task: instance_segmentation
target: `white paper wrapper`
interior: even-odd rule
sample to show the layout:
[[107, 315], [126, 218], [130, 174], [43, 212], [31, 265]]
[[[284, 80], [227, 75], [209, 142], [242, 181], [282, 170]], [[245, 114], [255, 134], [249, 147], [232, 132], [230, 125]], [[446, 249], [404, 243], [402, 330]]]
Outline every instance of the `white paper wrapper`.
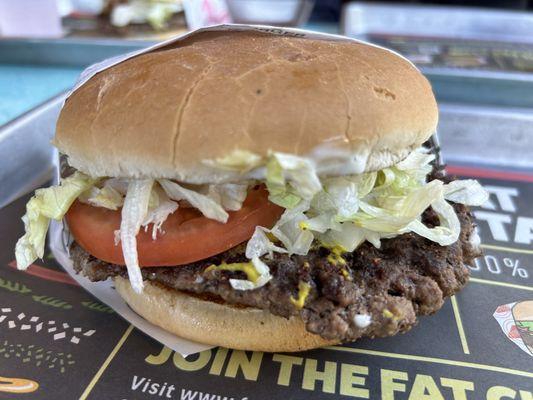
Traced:
[[[74, 272], [67, 250], [64, 245], [63, 236], [64, 232], [62, 224], [52, 222], [51, 229], [51, 249], [56, 259], [75, 280], [85, 289], [113, 309], [137, 328], [170, 348], [183, 355], [192, 354], [212, 347], [191, 342], [175, 336], [159, 328], [148, 322], [131, 310], [114, 289], [110, 281], [94, 283]], [[199, 29], [152, 46], [145, 49], [112, 58], [91, 66], [82, 72], [78, 81], [70, 93], [69, 96], [97, 73], [133, 57], [159, 49], [201, 32], [212, 31], [258, 31], [275, 35], [314, 39], [315, 40], [344, 41], [362, 42], [357, 40], [337, 35], [326, 34], [297, 29], [255, 25], [218, 25]], [[382, 47], [371, 45], [375, 47]]]
[[528, 354], [528, 355], [533, 356], [533, 348], [529, 348], [524, 342], [522, 336], [519, 331], [516, 325], [516, 322], [513, 316], [512, 309], [519, 302], [507, 303], [509, 304], [500, 305], [494, 312], [493, 316], [497, 321], [506, 337], [515, 344], [522, 350]]

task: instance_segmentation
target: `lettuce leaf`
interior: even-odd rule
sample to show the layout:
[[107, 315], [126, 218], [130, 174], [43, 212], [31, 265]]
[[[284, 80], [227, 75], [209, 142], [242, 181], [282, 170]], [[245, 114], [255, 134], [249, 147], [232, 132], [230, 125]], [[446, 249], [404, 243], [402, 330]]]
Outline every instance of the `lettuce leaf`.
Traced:
[[[397, 164], [379, 171], [350, 176], [318, 178], [313, 161], [285, 153], [272, 153], [266, 161], [266, 184], [271, 201], [285, 208], [285, 212], [271, 229], [257, 226], [246, 248], [246, 254], [258, 272], [258, 280], [231, 280], [231, 286], [238, 290], [251, 290], [266, 284], [271, 278], [268, 268], [259, 258], [266, 255], [272, 257], [274, 252], [303, 255], [307, 254], [315, 242], [353, 252], [365, 240], [379, 248], [382, 240], [408, 232], [413, 232], [444, 246], [454, 243], [460, 235], [460, 222], [450, 202], [481, 206], [488, 198], [488, 194], [476, 180], [454, 181], [446, 185], [438, 180], [426, 181], [434, 156], [419, 148]], [[136, 236], [140, 228], [153, 224], [152, 237], [155, 241], [163, 223], [178, 207], [178, 201], [183, 200], [199, 210], [207, 217], [225, 223], [229, 216], [226, 210], [239, 210], [245, 200], [250, 182], [185, 187], [171, 180], [161, 178], [156, 185], [151, 179], [130, 180], [118, 178], [98, 179], [77, 172], [62, 181], [59, 186], [38, 190], [29, 202], [23, 220], [27, 233], [16, 244], [17, 267], [24, 269], [43, 254], [45, 238], [50, 219], [61, 219], [76, 198], [92, 205], [115, 210], [122, 207], [122, 220], [120, 230], [116, 232], [116, 242], [121, 241], [130, 280], [134, 290], [139, 292], [143, 289], [142, 275], [138, 263]], [[245, 172], [265, 164], [261, 157], [245, 152], [238, 152], [227, 158], [215, 160], [216, 165], [236, 171]], [[439, 217], [440, 225], [432, 228], [423, 224], [421, 216], [429, 206]]]
[[176, 10], [173, 5], [159, 4], [153, 4], [147, 13], [146, 18], [148, 22], [154, 29], [159, 30], [163, 30], [167, 25], [168, 20], [172, 17]]
[[150, 204], [145, 218], [142, 223], [142, 226], [147, 230], [149, 224], [153, 224], [152, 229], [152, 239], [156, 240], [158, 233], [163, 233], [162, 229], [162, 225], [170, 214], [174, 213], [178, 208], [178, 203], [170, 200], [164, 191], [160, 187], [154, 186], [152, 192], [157, 198], [157, 205], [150, 207]]
[[205, 269], [204, 273], [211, 270], [232, 271], [239, 271], [245, 273], [248, 279], [235, 279], [233, 278], [229, 279], [230, 285], [237, 290], [253, 290], [261, 287], [270, 281], [272, 277], [269, 269], [267, 265], [259, 259], [260, 258], [255, 256], [251, 258], [251, 262], [239, 263], [223, 263], [219, 265], [212, 265]]
[[214, 200], [219, 204], [226, 210], [235, 211], [241, 208], [243, 203], [247, 196], [248, 188], [249, 185], [245, 184], [237, 184], [227, 183], [229, 184], [210, 185], [208, 189], [208, 196]]
[[118, 27], [123, 27], [133, 23], [140, 23], [147, 22], [156, 30], [161, 30], [165, 28], [169, 20], [174, 13], [179, 12], [182, 8], [178, 2], [174, 2], [162, 0], [155, 1], [147, 0], [133, 0], [126, 4], [118, 4], [113, 7], [111, 14], [111, 24]]
[[465, 180], [459, 180], [453, 181], [444, 186], [444, 199], [457, 203], [474, 206], [481, 206], [488, 201], [489, 196], [487, 191], [480, 185], [478, 181], [470, 179]]
[[347, 179], [341, 177], [339, 178], [329, 179], [324, 186], [324, 190], [331, 200], [331, 204], [336, 211], [338, 218], [348, 218], [356, 213], [359, 208], [359, 204], [358, 187], [356, 183]]
[[436, 158], [434, 154], [429, 154], [426, 149], [422, 148], [418, 148], [412, 152], [403, 160], [397, 163], [395, 166], [398, 170], [403, 170], [418, 171], [421, 169], [428, 172], [424, 176], [432, 170], [427, 167], [431, 168], [430, 163], [432, 161]]
[[17, 241], [15, 252], [18, 269], [25, 269], [38, 258], [42, 258], [44, 253], [45, 240], [50, 220], [61, 220], [77, 197], [90, 188], [99, 180], [92, 178], [80, 172], [75, 172], [74, 174], [62, 180], [60, 185], [36, 190], [35, 194], [26, 205], [26, 214], [22, 217], [25, 227], [25, 234]]
[[335, 214], [332, 212], [326, 212], [300, 222], [299, 225], [301, 229], [307, 229], [316, 232], [323, 233], [329, 230], [341, 230], [340, 225], [335, 219]]
[[365, 230], [358, 227], [352, 222], [347, 222], [340, 224], [341, 229], [338, 231], [331, 230], [326, 232], [318, 237], [323, 246], [330, 248], [338, 246], [350, 252], [354, 250], [365, 240]]
[[273, 252], [283, 253], [287, 253], [287, 250], [272, 243], [268, 237], [267, 238], [267, 233], [270, 233], [270, 230], [266, 228], [258, 226], [255, 229], [254, 233], [247, 243], [246, 252], [246, 256], [248, 259], [252, 259], [255, 257], [260, 257], [267, 254], [272, 258]]
[[[381, 240], [409, 232], [414, 232], [443, 246], [450, 245], [458, 239], [460, 232], [460, 224], [453, 208], [446, 200], [471, 205], [482, 205], [489, 196], [478, 182], [473, 180], [455, 181], [446, 185], [438, 179], [426, 183], [427, 175], [431, 172], [434, 155], [421, 148], [412, 152], [403, 160], [392, 167], [360, 175], [321, 179], [315, 182], [316, 175], [310, 162], [298, 157], [274, 153], [267, 163], [267, 187], [270, 192], [270, 199], [287, 209], [280, 220], [270, 230], [256, 231], [270, 233], [282, 244], [285, 251], [292, 254], [306, 254], [314, 239], [329, 247], [339, 246], [352, 252], [365, 240], [380, 248]], [[254, 246], [261, 244], [261, 255], [277, 251], [266, 234], [257, 234], [253, 242]], [[429, 207], [433, 208], [440, 221], [440, 226], [429, 228], [421, 222], [422, 213]], [[291, 196], [295, 196], [297, 201], [286, 201]]]
[[104, 182], [104, 186], [107, 186], [113, 189], [122, 195], [125, 196], [127, 192], [128, 188], [129, 182], [127, 179], [119, 178], [109, 178]]
[[121, 207], [124, 201], [123, 195], [111, 186], [104, 182], [104, 186], [101, 188], [94, 186], [87, 191], [83, 193], [79, 196], [79, 200], [84, 203], [86, 203], [96, 207], [101, 207], [106, 208], [112, 210], [116, 210]]
[[447, 246], [452, 244], [458, 240], [460, 233], [460, 223], [453, 207], [442, 198], [441, 198], [430, 204], [439, 217], [440, 225], [433, 228], [426, 227], [420, 220], [415, 220], [410, 223], [407, 228], [407, 231], [412, 231], [422, 236], [443, 246]]
[[300, 203], [301, 199], [311, 200], [315, 194], [322, 190], [322, 186], [314, 167], [310, 161], [301, 157], [283, 153], [273, 153], [269, 159], [266, 166], [266, 184], [270, 194], [269, 199], [274, 203], [288, 209], [296, 207]]
[[125, 262], [128, 272], [128, 276], [133, 289], [136, 293], [141, 293], [144, 285], [141, 272], [138, 261], [137, 244], [136, 236], [147, 216], [151, 193], [154, 181], [150, 179], [130, 180], [122, 211], [122, 218], [120, 228], [120, 239]]
[[230, 279], [229, 282], [233, 289], [240, 290], [253, 290], [261, 287], [268, 283], [272, 278], [270, 271], [267, 265], [257, 257], [252, 257], [252, 263], [259, 276], [254, 281], [250, 280], [236, 279]]
[[282, 242], [286, 250], [291, 254], [295, 254], [304, 255], [308, 253], [314, 238], [314, 235], [308, 229], [301, 229], [301, 225], [309, 218], [303, 213], [309, 209], [309, 201], [302, 200], [299, 205], [291, 209], [287, 209], [282, 215], [280, 219], [269, 232]]
[[185, 200], [202, 212], [202, 214], [208, 218], [216, 220], [225, 224], [229, 216], [222, 206], [210, 197], [199, 193], [193, 190], [187, 189], [172, 181], [167, 179], [160, 179], [158, 182], [170, 198], [177, 201], [181, 200]]

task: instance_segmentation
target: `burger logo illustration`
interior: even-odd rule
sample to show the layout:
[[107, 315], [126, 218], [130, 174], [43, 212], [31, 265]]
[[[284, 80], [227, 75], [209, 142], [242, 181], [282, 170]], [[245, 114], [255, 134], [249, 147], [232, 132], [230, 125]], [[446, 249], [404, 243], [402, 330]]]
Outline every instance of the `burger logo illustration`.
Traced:
[[525, 345], [531, 354], [533, 355], [533, 300], [515, 303], [515, 304], [512, 308], [512, 313], [515, 324], [516, 327], [524, 345]]
[[507, 338], [513, 342], [525, 352], [531, 356], [533, 356], [533, 300], [526, 300], [502, 305], [497, 308], [493, 315]]

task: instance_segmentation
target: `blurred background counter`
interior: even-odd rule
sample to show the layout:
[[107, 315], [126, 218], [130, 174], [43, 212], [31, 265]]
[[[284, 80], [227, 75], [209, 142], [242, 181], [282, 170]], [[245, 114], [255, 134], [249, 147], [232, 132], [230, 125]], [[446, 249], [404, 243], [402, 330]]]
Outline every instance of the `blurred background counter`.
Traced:
[[526, 0], [462, 2], [449, 1], [369, 2], [294, 0], [17, 0], [0, 0], [0, 121], [1, 125], [72, 86], [78, 74], [87, 66], [108, 57], [134, 50], [179, 33], [206, 25], [226, 22], [257, 23], [299, 27], [331, 33], [339, 33], [373, 42], [395, 49], [415, 62], [431, 80], [439, 100], [446, 102], [533, 108], [533, 16], [531, 2]]

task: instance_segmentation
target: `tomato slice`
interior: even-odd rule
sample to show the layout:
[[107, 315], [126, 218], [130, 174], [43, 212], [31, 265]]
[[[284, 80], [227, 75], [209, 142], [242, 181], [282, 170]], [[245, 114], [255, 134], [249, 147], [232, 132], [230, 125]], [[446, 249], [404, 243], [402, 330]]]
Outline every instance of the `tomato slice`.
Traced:
[[[204, 217], [197, 209], [182, 207], [168, 217], [162, 226], [164, 233], [158, 233], [156, 240], [152, 240], [152, 225], [149, 225], [147, 231], [142, 228], [137, 237], [139, 265], [144, 267], [157, 266], [173, 266], [186, 264], [201, 260], [220, 253], [248, 240], [252, 235], [256, 226], [272, 227], [281, 215], [284, 209], [268, 201], [268, 193], [264, 187], [257, 187], [250, 190], [241, 210], [228, 212], [229, 216], [226, 224]], [[76, 201], [71, 207], [66, 215], [66, 220], [73, 236], [78, 244], [93, 256], [110, 263], [124, 265], [121, 244], [114, 245], [114, 232], [120, 228], [121, 210], [115, 211], [89, 205]]]

